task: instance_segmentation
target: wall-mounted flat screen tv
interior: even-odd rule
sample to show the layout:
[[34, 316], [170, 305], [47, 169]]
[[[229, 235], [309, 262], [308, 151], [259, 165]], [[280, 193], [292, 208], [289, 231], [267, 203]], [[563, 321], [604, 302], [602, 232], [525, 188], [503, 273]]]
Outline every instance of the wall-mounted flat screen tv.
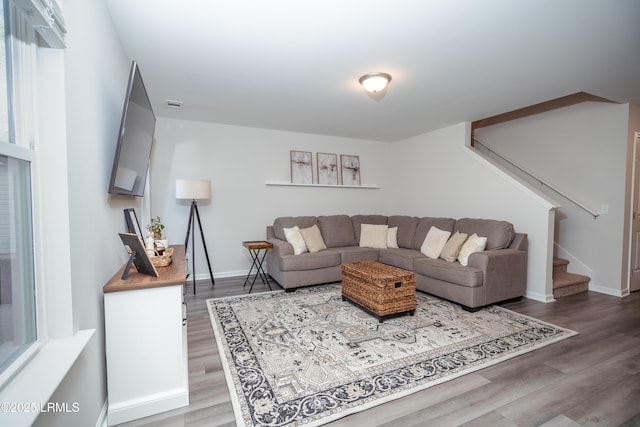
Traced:
[[131, 68], [124, 105], [108, 192], [112, 194], [142, 197], [144, 193], [155, 129], [156, 119], [137, 63], [133, 60]]

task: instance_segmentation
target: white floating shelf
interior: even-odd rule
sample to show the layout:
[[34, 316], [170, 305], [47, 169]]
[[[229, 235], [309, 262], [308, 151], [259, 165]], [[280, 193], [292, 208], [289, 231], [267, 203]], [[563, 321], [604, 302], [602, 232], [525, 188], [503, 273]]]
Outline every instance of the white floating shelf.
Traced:
[[370, 185], [341, 185], [319, 184], [303, 184], [293, 183], [281, 181], [265, 181], [265, 185], [270, 186], [281, 186], [304, 187], [314, 187], [337, 188], [343, 188], [366, 189], [380, 189], [380, 187], [374, 184]]

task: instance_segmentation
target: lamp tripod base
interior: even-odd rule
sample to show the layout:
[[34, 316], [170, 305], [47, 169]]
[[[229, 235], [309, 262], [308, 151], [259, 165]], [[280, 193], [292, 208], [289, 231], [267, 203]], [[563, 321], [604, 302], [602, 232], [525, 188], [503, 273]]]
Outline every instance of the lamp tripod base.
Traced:
[[189, 219], [185, 241], [185, 251], [188, 247], [190, 236], [193, 235], [191, 261], [191, 271], [193, 286], [193, 293], [196, 294], [195, 262], [195, 223], [197, 219], [208, 268], [212, 284], [212, 286], [216, 284], [213, 275], [211, 265], [205, 240], [200, 218], [196, 200], [192, 200]]

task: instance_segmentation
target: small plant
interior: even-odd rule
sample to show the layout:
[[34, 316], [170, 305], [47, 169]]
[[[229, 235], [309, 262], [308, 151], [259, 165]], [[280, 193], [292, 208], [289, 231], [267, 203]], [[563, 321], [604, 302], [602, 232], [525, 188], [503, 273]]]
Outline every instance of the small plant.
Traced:
[[161, 219], [159, 216], [154, 217], [156, 218], [151, 218], [151, 223], [146, 227], [149, 231], [154, 233], [154, 238], [157, 239], [162, 239], [162, 231], [164, 230], [165, 226], [166, 225], [162, 224]]

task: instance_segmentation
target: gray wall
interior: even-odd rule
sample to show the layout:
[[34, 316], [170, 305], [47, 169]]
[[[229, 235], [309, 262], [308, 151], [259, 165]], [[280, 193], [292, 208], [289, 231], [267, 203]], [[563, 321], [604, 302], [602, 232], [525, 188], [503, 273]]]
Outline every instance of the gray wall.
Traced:
[[107, 399], [104, 336], [103, 301], [102, 287], [124, 261], [123, 249], [116, 232], [125, 230], [123, 208], [139, 205], [141, 200], [108, 198], [107, 190], [130, 64], [113, 30], [109, 15], [102, 1], [66, 0], [64, 5], [65, 19], [68, 31], [65, 63], [67, 146], [59, 148], [67, 151], [68, 163], [70, 227], [73, 304], [73, 321], [75, 329], [96, 329], [95, 334], [51, 399], [56, 402], [79, 402], [79, 413], [63, 414], [45, 413], [38, 418], [36, 426], [95, 426]]
[[441, 216], [459, 218], [467, 217], [501, 219], [512, 222], [517, 232], [528, 233], [529, 247], [527, 287], [526, 296], [543, 301], [551, 299], [550, 267], [549, 262], [552, 245], [549, 222], [553, 217], [552, 204], [539, 194], [522, 185], [489, 161], [468, 147], [470, 136], [470, 124], [460, 124], [404, 140], [394, 144], [394, 161], [402, 166], [395, 175], [393, 213], [407, 212], [416, 215]]
[[[349, 214], [387, 211], [394, 190], [389, 184], [396, 165], [389, 162], [390, 144], [345, 138], [160, 118], [157, 124], [150, 176], [151, 188], [151, 214], [161, 216], [166, 226], [164, 234], [172, 243], [184, 243], [189, 213], [189, 202], [177, 202], [175, 198], [175, 179], [207, 179], [212, 181], [212, 201], [198, 204], [214, 275], [223, 276], [245, 274], [252, 260], [240, 242], [266, 238], [266, 228], [276, 216], [292, 215]], [[362, 184], [377, 184], [381, 189], [365, 189], [310, 187], [285, 187], [265, 185], [267, 181], [290, 182], [290, 150], [309, 151], [313, 153], [314, 182], [316, 182], [316, 152], [340, 154], [359, 155]], [[208, 273], [200, 242], [200, 234], [196, 231], [196, 272], [198, 277], [207, 278]]]
[[627, 242], [624, 224], [627, 177], [627, 160], [629, 117], [629, 105], [588, 102], [479, 129], [475, 132], [479, 139], [552, 185], [560, 189], [598, 212], [604, 206], [608, 206], [608, 213], [596, 219], [573, 204], [543, 187], [542, 190], [556, 198], [562, 205], [556, 216], [555, 231], [556, 253], [571, 260], [570, 269], [574, 268], [576, 272], [591, 274], [591, 289], [620, 296], [626, 287], [622, 264], [624, 248]]
[[[184, 242], [189, 210], [188, 204], [178, 204], [175, 199], [175, 179], [211, 179], [213, 187], [212, 203], [200, 205], [200, 212], [215, 276], [245, 275], [252, 261], [241, 244], [243, 240], [261, 239], [265, 237], [265, 229], [277, 216], [368, 213], [463, 217], [470, 216], [505, 219], [513, 222], [518, 230], [531, 234], [531, 272], [529, 296], [541, 300], [548, 300], [547, 280], [549, 204], [490, 165], [466, 147], [469, 126], [464, 123], [395, 143], [386, 143], [168, 119], [159, 119], [152, 157], [151, 183], [152, 215], [160, 215], [167, 225], [166, 236], [174, 243]], [[290, 181], [289, 153], [291, 149], [318, 152], [359, 155], [362, 172], [362, 184], [378, 184], [380, 189], [285, 187], [266, 186], [265, 181]], [[200, 278], [209, 277], [197, 234], [196, 276]]]

